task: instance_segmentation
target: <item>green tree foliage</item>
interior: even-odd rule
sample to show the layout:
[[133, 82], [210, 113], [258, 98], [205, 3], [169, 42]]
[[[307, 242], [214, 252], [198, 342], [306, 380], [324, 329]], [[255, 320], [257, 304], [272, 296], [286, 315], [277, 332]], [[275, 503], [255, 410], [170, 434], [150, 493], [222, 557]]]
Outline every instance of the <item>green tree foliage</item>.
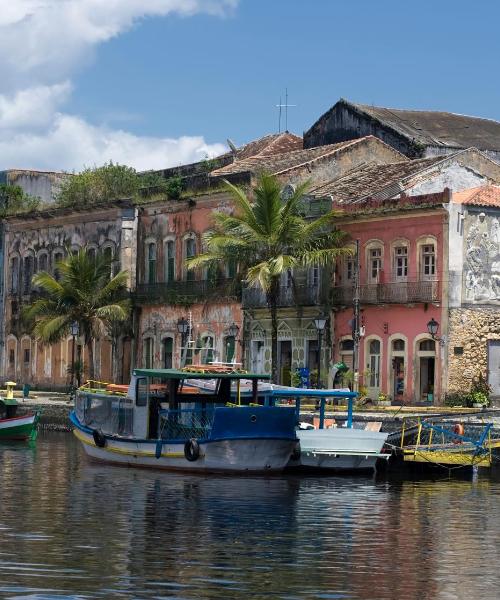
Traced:
[[277, 302], [282, 274], [292, 269], [333, 264], [338, 257], [352, 252], [346, 245], [347, 237], [345, 233], [333, 227], [337, 215], [333, 211], [314, 219], [308, 219], [301, 215], [301, 201], [307, 188], [307, 184], [300, 185], [288, 199], [282, 199], [280, 183], [276, 177], [263, 173], [253, 191], [253, 199], [249, 198], [241, 188], [225, 182], [227, 189], [231, 193], [235, 210], [233, 216], [221, 211], [213, 213], [214, 229], [203, 236], [207, 252], [186, 261], [188, 268], [193, 269], [198, 267], [237, 262], [241, 275], [249, 286], [258, 286], [265, 292], [271, 318], [272, 339], [271, 356], [273, 381], [277, 381], [277, 358], [278, 336]]
[[134, 168], [123, 165], [116, 164], [111, 161], [100, 167], [86, 168], [81, 172], [65, 178], [56, 199], [57, 204], [61, 206], [91, 206], [106, 203], [114, 200], [135, 197], [138, 193], [141, 184], [140, 177]]
[[119, 322], [125, 322], [130, 316], [130, 301], [127, 297], [127, 271], [122, 271], [111, 278], [111, 265], [109, 259], [101, 255], [94, 257], [88, 254], [85, 248], [76, 252], [69, 252], [68, 256], [57, 264], [58, 279], [46, 272], [40, 272], [33, 276], [33, 284], [41, 290], [42, 296], [31, 305], [25, 308], [23, 314], [37, 339], [44, 343], [53, 344], [68, 336], [71, 322], [77, 322], [87, 348], [89, 357], [89, 366], [88, 371], [90, 379], [94, 379], [95, 373], [93, 341], [100, 338]]
[[26, 194], [20, 186], [7, 184], [0, 184], [0, 217], [3, 217], [20, 213], [25, 213], [33, 211], [39, 208], [41, 202], [39, 198]]

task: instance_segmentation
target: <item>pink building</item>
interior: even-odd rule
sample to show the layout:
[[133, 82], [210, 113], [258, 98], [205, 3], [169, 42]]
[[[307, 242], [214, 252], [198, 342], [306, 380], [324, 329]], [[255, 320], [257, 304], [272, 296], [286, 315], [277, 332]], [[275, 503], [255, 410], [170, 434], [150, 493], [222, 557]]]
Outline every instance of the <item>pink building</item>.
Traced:
[[[427, 323], [433, 318], [441, 324], [441, 333], [446, 324], [446, 286], [443, 281], [443, 267], [446, 263], [447, 232], [445, 203], [449, 201], [449, 192], [404, 198], [393, 201], [369, 201], [349, 207], [346, 211], [342, 228], [348, 232], [353, 240], [359, 240], [360, 262], [361, 332], [359, 363], [360, 383], [367, 388], [368, 397], [376, 400], [380, 392], [389, 395], [393, 400], [405, 402], [432, 402], [441, 395], [445, 356], [441, 345], [428, 334]], [[347, 365], [352, 365], [353, 355], [352, 324], [353, 312], [352, 304], [355, 261], [353, 257], [344, 260], [337, 268], [333, 301], [335, 330], [334, 360], [343, 360]]]

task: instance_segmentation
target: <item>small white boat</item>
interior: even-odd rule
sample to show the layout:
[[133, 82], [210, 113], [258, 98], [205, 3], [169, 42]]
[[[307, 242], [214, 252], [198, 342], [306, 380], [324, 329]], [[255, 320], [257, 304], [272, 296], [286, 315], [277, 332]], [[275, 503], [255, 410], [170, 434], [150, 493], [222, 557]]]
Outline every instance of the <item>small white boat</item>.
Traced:
[[[288, 466], [292, 468], [344, 471], [358, 471], [373, 470], [378, 459], [389, 459], [389, 454], [381, 452], [389, 433], [379, 432], [380, 426], [359, 428], [353, 426], [353, 403], [357, 394], [348, 390], [332, 389], [328, 390], [291, 388], [285, 389], [275, 388], [272, 393], [272, 399], [294, 399], [297, 418], [300, 414], [300, 403], [302, 398], [312, 398], [319, 403], [319, 422], [317, 428], [312, 425], [306, 428], [298, 427], [297, 434], [300, 444], [292, 456]], [[328, 421], [325, 417], [325, 400], [335, 398], [348, 400], [348, 414], [346, 427], [324, 427]]]
[[[87, 455], [92, 459], [121, 465], [198, 472], [264, 473], [279, 472], [285, 468], [297, 443], [294, 409], [260, 405], [256, 403], [258, 390], [257, 380], [269, 376], [235, 373], [193, 373], [192, 366], [189, 372], [170, 369], [136, 369], [127, 391], [118, 386], [96, 389], [86, 386], [78, 390], [71, 419], [76, 437], [80, 440]], [[231, 403], [231, 382], [242, 378], [252, 381], [252, 395], [246, 405]], [[215, 384], [208, 393], [189, 385], [192, 378], [213, 380]]]

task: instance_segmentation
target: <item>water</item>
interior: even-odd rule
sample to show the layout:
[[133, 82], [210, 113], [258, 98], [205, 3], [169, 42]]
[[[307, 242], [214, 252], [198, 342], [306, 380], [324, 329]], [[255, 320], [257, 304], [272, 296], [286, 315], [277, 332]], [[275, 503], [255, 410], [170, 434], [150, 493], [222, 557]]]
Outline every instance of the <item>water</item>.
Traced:
[[294, 600], [299, 599], [487, 599], [500, 598], [500, 482], [488, 475], [471, 480], [452, 479], [400, 481], [388, 478], [292, 477], [258, 478], [204, 477], [91, 465], [72, 436], [65, 434], [40, 434], [36, 447], [0, 445], [0, 598], [26, 600], [115, 598], [120, 599], [266, 598]]

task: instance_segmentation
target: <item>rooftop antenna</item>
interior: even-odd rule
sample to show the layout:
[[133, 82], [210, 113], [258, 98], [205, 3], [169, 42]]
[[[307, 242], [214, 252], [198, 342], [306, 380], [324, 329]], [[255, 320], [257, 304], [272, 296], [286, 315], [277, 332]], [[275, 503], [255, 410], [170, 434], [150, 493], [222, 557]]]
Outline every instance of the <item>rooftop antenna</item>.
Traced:
[[288, 104], [288, 91], [286, 87], [285, 89], [285, 102], [286, 103], [282, 104], [282, 99], [280, 95], [280, 100], [278, 105], [275, 106], [279, 108], [279, 133], [281, 133], [281, 124], [282, 108], [285, 108], [285, 131], [288, 131], [288, 107], [294, 107], [298, 105], [292, 104]]

